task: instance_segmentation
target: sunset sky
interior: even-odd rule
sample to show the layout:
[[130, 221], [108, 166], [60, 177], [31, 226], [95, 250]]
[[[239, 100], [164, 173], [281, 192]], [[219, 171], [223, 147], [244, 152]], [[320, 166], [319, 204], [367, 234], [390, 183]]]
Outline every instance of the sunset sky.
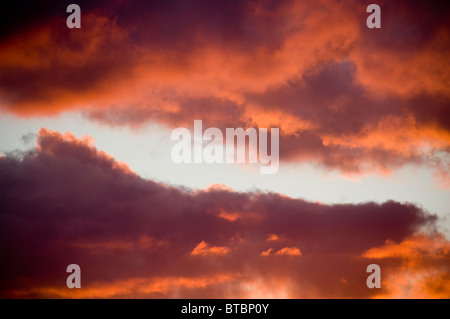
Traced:
[[[0, 298], [450, 298], [450, 1], [279, 0], [51, 1], [2, 3], [0, 17]], [[194, 120], [203, 120], [203, 128], [280, 128], [280, 165], [277, 174], [260, 175], [259, 164], [173, 164], [171, 131], [179, 126], [193, 130]], [[68, 29], [66, 8], [71, 2], [81, 6], [81, 29]], [[379, 290], [366, 287], [367, 265], [380, 264], [382, 284]], [[381, 29], [368, 29], [366, 7], [373, 2], [381, 7]], [[68, 289], [66, 283], [68, 264], [80, 265], [82, 289]]]

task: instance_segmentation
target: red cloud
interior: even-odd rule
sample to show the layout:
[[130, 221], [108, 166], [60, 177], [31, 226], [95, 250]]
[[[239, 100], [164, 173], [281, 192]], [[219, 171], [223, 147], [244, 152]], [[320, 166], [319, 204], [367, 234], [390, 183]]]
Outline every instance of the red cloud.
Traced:
[[230, 250], [228, 247], [216, 246], [210, 246], [204, 241], [200, 243], [192, 250], [191, 255], [194, 256], [200, 256], [213, 255], [222, 256], [228, 254]]
[[382, 3], [382, 29], [368, 29], [365, 24], [367, 2], [329, 0], [318, 3], [303, 1], [209, 1], [197, 0], [188, 5], [175, 2], [169, 6], [160, 1], [143, 4], [138, 1], [108, 3], [108, 8], [102, 7], [102, 1], [83, 4], [83, 28], [76, 31], [65, 28], [65, 10], [55, 3], [50, 12], [40, 12], [38, 7], [33, 18], [22, 14], [20, 8], [16, 8], [17, 16], [12, 29], [8, 26], [1, 32], [0, 59], [0, 99], [2, 108], [20, 116], [49, 115], [68, 110], [80, 110], [90, 119], [116, 125], [140, 125], [149, 121], [156, 121], [173, 127], [191, 125], [194, 119], [202, 119], [205, 125], [219, 127], [281, 127], [281, 160], [317, 162], [330, 169], [338, 169], [345, 173], [388, 172], [410, 163], [427, 165], [439, 171], [444, 187], [450, 183], [447, 157], [450, 144], [449, 79], [448, 57], [450, 50], [449, 38], [448, 5], [426, 1], [410, 1], [404, 0]]
[[302, 254], [300, 250], [296, 247], [285, 247], [274, 253], [277, 255], [297, 256], [301, 256]]
[[38, 133], [38, 141], [37, 150], [40, 152], [55, 156], [63, 156], [75, 157], [83, 163], [102, 166], [107, 169], [120, 170], [127, 174], [134, 174], [126, 163], [115, 161], [113, 157], [102, 151], [97, 151], [93, 144], [93, 138], [89, 136], [83, 136], [81, 140], [76, 138], [72, 133], [68, 132], [63, 135], [58, 132], [56, 132], [43, 128], [41, 128]]
[[270, 256], [272, 253], [276, 255], [283, 256], [281, 255], [290, 256], [302, 256], [302, 254], [299, 248], [295, 247], [285, 247], [273, 253], [273, 248], [270, 248], [260, 253], [262, 254], [259, 255], [264, 256]]
[[382, 260], [388, 261], [392, 263], [400, 262], [399, 271], [390, 273], [384, 278], [382, 284], [386, 287], [385, 291], [377, 296], [383, 298], [397, 297], [404, 298], [448, 298], [448, 293], [450, 289], [450, 243], [445, 237], [439, 234], [430, 235], [426, 234], [416, 234], [398, 243], [387, 241], [383, 246], [371, 248], [362, 255], [366, 258], [371, 258], [378, 262]]
[[[237, 193], [228, 189], [218, 188], [192, 192], [146, 180], [124, 169], [109, 156], [97, 150], [88, 138], [78, 139], [69, 133], [63, 134], [43, 129], [38, 134], [36, 149], [17, 156], [6, 155], [0, 158], [0, 197], [3, 207], [0, 213], [0, 253], [4, 261], [0, 265], [0, 296], [19, 298], [75, 298], [130, 297], [207, 298], [274, 297], [299, 298], [323, 297], [364, 298], [385, 296], [394, 297], [450, 297], [448, 284], [449, 242], [441, 235], [432, 231], [437, 218], [410, 204], [397, 202], [330, 205], [312, 203], [271, 193]], [[375, 262], [381, 266], [383, 282], [380, 291], [365, 287], [367, 265]], [[79, 264], [82, 272], [82, 288], [71, 290], [65, 287], [66, 266], [73, 263]], [[211, 212], [240, 212], [241, 216], [248, 214], [259, 218], [226, 219]], [[402, 283], [409, 278], [419, 283], [413, 295], [407, 293], [411, 287]], [[267, 241], [269, 234], [275, 234], [283, 240]], [[261, 252], [265, 252], [271, 258], [261, 258]], [[405, 272], [405, 264], [413, 267]]]

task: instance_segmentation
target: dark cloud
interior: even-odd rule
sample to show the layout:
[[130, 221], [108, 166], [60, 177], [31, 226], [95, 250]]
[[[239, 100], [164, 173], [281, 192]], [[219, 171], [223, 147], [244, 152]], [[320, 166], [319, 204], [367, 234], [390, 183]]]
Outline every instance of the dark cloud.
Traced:
[[[0, 216], [0, 236], [2, 261], [0, 265], [0, 296], [7, 297], [257, 297], [370, 297], [382, 293], [399, 297], [399, 291], [391, 291], [389, 281], [381, 292], [365, 288], [365, 267], [376, 259], [387, 277], [403, 273], [402, 263], [407, 261], [407, 256], [392, 259], [390, 245], [397, 249], [425, 240], [440, 248], [441, 253], [418, 250], [417, 254], [428, 262], [417, 269], [427, 271], [437, 288], [443, 270], [448, 269], [448, 243], [433, 230], [437, 218], [410, 204], [391, 201], [381, 204], [371, 203], [336, 205], [326, 205], [295, 199], [272, 193], [239, 193], [217, 187], [202, 191], [189, 191], [143, 179], [131, 172], [125, 164], [118, 163], [108, 155], [95, 149], [88, 139], [80, 140], [71, 135], [40, 129], [37, 149], [24, 154], [21, 159], [7, 156], [0, 158], [0, 194], [2, 205]], [[73, 263], [80, 264], [82, 271], [82, 289], [71, 290], [65, 287], [66, 266]], [[423, 297], [431, 296], [436, 290], [422, 292]], [[450, 291], [446, 287], [441, 294], [449, 296]], [[261, 252], [273, 249], [266, 257]]]
[[437, 153], [449, 154], [449, 71], [448, 60], [450, 41], [448, 16], [449, 5], [441, 1], [400, 1], [380, 3], [382, 12], [382, 28], [374, 30], [366, 28], [366, 7], [371, 1], [328, 1], [317, 3], [302, 1], [195, 1], [99, 1], [79, 2], [82, 9], [82, 29], [65, 28], [65, 2], [27, 5], [19, 1], [1, 13], [7, 16], [0, 37], [0, 106], [7, 111], [22, 116], [54, 115], [67, 110], [80, 110], [90, 119], [113, 125], [139, 126], [149, 122], [158, 122], [172, 127], [192, 125], [194, 119], [202, 119], [206, 125], [217, 127], [281, 127], [281, 161], [312, 161], [329, 169], [339, 169], [345, 173], [388, 172], [407, 164], [422, 164], [448, 173], [445, 164], [438, 164]]
[[[65, 21], [69, 14], [66, 11], [67, 7], [75, 1], [67, 0], [51, 0], [43, 2], [35, 1], [32, 2], [21, 0], [15, 1], [5, 1], [1, 3], [0, 18], [0, 40], [5, 40], [11, 37], [20, 35], [21, 33], [41, 26], [55, 20]], [[87, 12], [106, 6], [110, 5], [114, 6], [115, 1], [95, 0], [80, 0], [75, 2], [82, 8], [82, 10]]]

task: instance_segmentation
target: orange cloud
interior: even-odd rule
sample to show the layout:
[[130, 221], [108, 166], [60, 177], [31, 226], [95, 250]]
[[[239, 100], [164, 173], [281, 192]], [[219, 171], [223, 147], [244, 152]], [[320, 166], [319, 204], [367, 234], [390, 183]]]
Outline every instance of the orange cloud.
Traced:
[[[275, 255], [282, 256], [302, 256], [302, 254], [299, 248], [295, 247], [285, 247], [275, 252]], [[273, 251], [273, 248], [270, 248], [266, 250], [262, 252], [261, 252], [260, 256], [262, 256], [266, 257], [271, 255]]]
[[107, 298], [141, 298], [156, 297], [164, 294], [173, 298], [177, 298], [177, 290], [184, 289], [190, 289], [207, 288], [208, 286], [220, 284], [235, 280], [238, 275], [234, 274], [216, 274], [218, 275], [194, 277], [166, 277], [144, 278], [135, 278], [109, 283], [97, 282], [87, 287], [83, 287], [80, 289], [75, 289], [48, 287], [40, 287], [25, 289], [19, 289], [10, 292], [11, 296], [18, 298], [26, 298], [31, 295], [39, 296], [41, 298], [72, 298], [76, 299]]
[[411, 259], [411, 262], [417, 261], [418, 258], [426, 256], [435, 256], [436, 258], [440, 258], [444, 257], [450, 253], [450, 242], [441, 234], [437, 234], [433, 236], [425, 234], [418, 234], [414, 236], [406, 239], [399, 243], [395, 243], [389, 240], [387, 240], [384, 246], [380, 247], [372, 248], [363, 254], [364, 257], [377, 259], [388, 258], [397, 258], [395, 257]]
[[[420, 48], [412, 48], [408, 50], [399, 50], [394, 46], [387, 45], [383, 46], [378, 45], [375, 50], [370, 50], [371, 46], [361, 46], [359, 50], [352, 51], [351, 56], [358, 67], [357, 79], [375, 95], [396, 94], [408, 97], [415, 92], [425, 91], [434, 94], [441, 94], [450, 97], [450, 90], [447, 84], [450, 80], [447, 56], [448, 51], [442, 47], [443, 43], [448, 43], [450, 34], [446, 26], [440, 25], [433, 33], [429, 34], [430, 38], [426, 40]], [[387, 17], [379, 36], [386, 35], [396, 28], [417, 28], [413, 21], [405, 21], [413, 18], [404, 16]], [[366, 42], [372, 42], [370, 35], [366, 33]], [[420, 15], [416, 15], [417, 20], [421, 19]], [[396, 6], [396, 4], [391, 4], [387, 6]]]
[[210, 246], [204, 241], [202, 241], [192, 250], [191, 255], [194, 256], [200, 256], [213, 255], [222, 256], [227, 255], [230, 251], [231, 250], [227, 247], [219, 246]]
[[301, 250], [296, 247], [284, 247], [276, 252], [275, 254], [278, 255], [297, 256], [302, 256]]
[[309, 161], [350, 174], [387, 173], [409, 163], [429, 165], [443, 177], [442, 184], [449, 185], [448, 163], [438, 163], [438, 153], [448, 155], [450, 126], [448, 106], [450, 97], [448, 56], [450, 51], [448, 22], [437, 5], [426, 1], [408, 1], [384, 2], [381, 9], [391, 13], [383, 16], [383, 28], [371, 31], [365, 26], [366, 4], [359, 1], [324, 0], [317, 2], [297, 1], [278, 1], [270, 6], [265, 1], [243, 1], [241, 5], [231, 8], [222, 1], [196, 8], [196, 2], [190, 4], [192, 10], [182, 13], [154, 3], [142, 4], [132, 1], [113, 3], [108, 11], [93, 6], [83, 12], [83, 29], [71, 30], [64, 27], [64, 18], [57, 15], [35, 24], [25, 21], [17, 21], [22, 27], [5, 35], [0, 47], [0, 104], [3, 109], [19, 116], [53, 115], [68, 110], [79, 110], [89, 119], [113, 125], [140, 126], [152, 120], [172, 127], [190, 125], [194, 119], [200, 118], [211, 127], [280, 127], [281, 161]]
[[267, 239], [265, 240], [270, 241], [276, 241], [280, 240], [280, 237], [276, 234], [269, 234], [268, 236], [267, 234]]
[[270, 255], [273, 250], [273, 248], [270, 248], [266, 250], [262, 252], [261, 252], [260, 256], [264, 256], [265, 257]]
[[417, 234], [397, 243], [387, 240], [384, 246], [371, 248], [363, 254], [363, 257], [383, 261], [391, 259], [395, 259], [400, 260], [400, 267], [392, 269], [388, 266], [382, 268], [382, 282], [385, 292], [377, 295], [376, 298], [448, 298], [450, 295], [450, 243], [443, 235], [439, 234], [430, 235], [426, 234]]

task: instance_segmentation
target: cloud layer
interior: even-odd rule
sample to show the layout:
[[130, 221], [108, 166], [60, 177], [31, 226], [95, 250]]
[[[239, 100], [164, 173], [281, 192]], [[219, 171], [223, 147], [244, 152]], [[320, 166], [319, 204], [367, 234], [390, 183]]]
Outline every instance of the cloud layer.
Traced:
[[[233, 298], [246, 297], [305, 297], [357, 297], [450, 297], [450, 243], [434, 229], [436, 217], [411, 204], [398, 202], [327, 205], [295, 199], [272, 193], [238, 193], [219, 186], [198, 192], [161, 184], [141, 178], [103, 152], [97, 150], [89, 137], [78, 139], [70, 133], [63, 134], [45, 129], [40, 129], [36, 148], [26, 153], [0, 157], [0, 195], [2, 206], [0, 214], [0, 255], [0, 297], [28, 297], [98, 298], [105, 297]], [[378, 290], [366, 288], [366, 266], [372, 263], [380, 264], [382, 271], [382, 288]], [[82, 289], [68, 289], [65, 285], [67, 264], [80, 264], [82, 277]]]
[[13, 9], [3, 14], [14, 17], [14, 22], [7, 25], [0, 35], [0, 99], [2, 108], [19, 116], [52, 115], [68, 110], [81, 110], [88, 118], [110, 124], [136, 126], [153, 120], [171, 127], [192, 125], [194, 119], [202, 119], [208, 127], [281, 127], [281, 160], [295, 162], [307, 161], [350, 174], [373, 172], [387, 173], [409, 163], [429, 166], [435, 169], [443, 186], [449, 187], [450, 112], [448, 106], [450, 101], [448, 56], [450, 52], [449, 4], [444, 1], [384, 1], [380, 3], [382, 10], [382, 28], [373, 31], [365, 26], [367, 1], [215, 1], [197, 0], [193, 1], [117, 1], [106, 4], [102, 1], [79, 2], [82, 9], [82, 29], [70, 30], [65, 27], [65, 5], [60, 1], [33, 9], [33, 14]]

